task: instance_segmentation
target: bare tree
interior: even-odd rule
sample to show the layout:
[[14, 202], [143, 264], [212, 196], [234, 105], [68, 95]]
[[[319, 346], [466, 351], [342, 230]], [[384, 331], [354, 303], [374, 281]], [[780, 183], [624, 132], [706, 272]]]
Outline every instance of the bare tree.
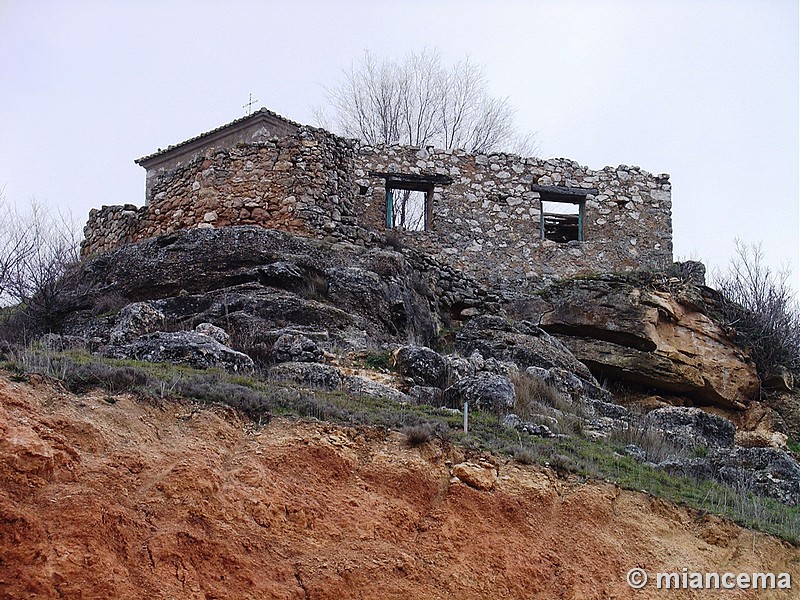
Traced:
[[754, 359], [762, 377], [768, 376], [777, 368], [781, 367], [800, 372], [800, 309], [794, 292], [787, 281], [791, 273], [788, 268], [775, 272], [764, 261], [764, 254], [760, 244], [747, 245], [737, 239], [735, 243], [736, 254], [725, 273], [716, 276], [715, 285], [724, 298], [721, 309], [723, 320], [736, 331], [738, 341], [752, 350]]
[[[448, 68], [444, 66], [438, 53], [424, 51], [408, 54], [404, 61], [388, 60], [379, 61], [366, 50], [360, 62], [343, 72], [344, 77], [336, 86], [327, 90], [328, 101], [335, 114], [331, 127], [344, 136], [357, 138], [371, 144], [388, 144], [399, 143], [417, 146], [431, 145], [446, 149], [461, 148], [473, 153], [504, 150], [527, 154], [535, 154], [536, 144], [533, 134], [519, 135], [514, 122], [515, 111], [507, 99], [490, 96], [484, 69], [466, 59]], [[329, 126], [324, 111], [316, 110], [316, 116], [323, 126]]]
[[34, 199], [22, 210], [0, 198], [0, 278], [0, 303], [7, 305], [19, 305], [29, 313], [45, 317], [53, 312], [60, 288], [60, 281], [67, 268], [78, 261], [79, 230], [70, 214], [52, 210]]

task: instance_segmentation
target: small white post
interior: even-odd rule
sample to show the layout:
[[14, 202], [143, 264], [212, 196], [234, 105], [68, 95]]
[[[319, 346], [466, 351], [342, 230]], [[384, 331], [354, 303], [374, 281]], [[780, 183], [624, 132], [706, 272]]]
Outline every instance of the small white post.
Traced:
[[464, 429], [464, 433], [467, 434], [468, 432], [468, 403], [466, 400], [464, 403], [464, 407], [463, 411], [464, 421], [463, 425]]

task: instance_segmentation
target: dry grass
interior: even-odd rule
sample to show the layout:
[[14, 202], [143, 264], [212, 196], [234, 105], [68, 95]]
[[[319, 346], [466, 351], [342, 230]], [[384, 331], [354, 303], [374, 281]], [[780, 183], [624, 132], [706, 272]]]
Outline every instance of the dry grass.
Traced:
[[571, 399], [550, 383], [532, 376], [526, 373], [521, 373], [511, 379], [516, 389], [516, 398], [513, 412], [524, 421], [539, 421], [545, 424], [557, 433], [582, 433], [584, 420], [592, 416], [588, 407]]

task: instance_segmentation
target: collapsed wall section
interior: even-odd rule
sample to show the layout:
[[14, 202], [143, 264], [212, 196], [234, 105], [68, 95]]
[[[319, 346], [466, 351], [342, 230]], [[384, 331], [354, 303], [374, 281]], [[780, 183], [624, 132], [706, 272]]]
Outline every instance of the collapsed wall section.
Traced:
[[106, 206], [90, 212], [80, 253], [87, 256], [107, 251], [121, 245], [182, 229], [239, 225], [254, 225], [307, 235], [333, 231], [342, 220], [353, 222], [353, 144], [319, 129], [302, 126], [296, 134], [274, 138], [264, 142], [237, 145], [229, 148], [210, 147], [184, 164], [148, 173], [149, 192], [146, 205], [139, 208], [132, 206]]
[[[393, 234], [405, 244], [430, 253], [436, 258], [483, 280], [538, 280], [594, 272], [621, 271], [645, 268], [661, 269], [672, 263], [671, 186], [668, 175], [655, 176], [636, 167], [622, 166], [593, 171], [571, 160], [526, 158], [505, 154], [471, 155], [463, 151], [399, 146], [363, 147], [355, 155], [358, 221], [374, 231], [392, 229], [387, 219], [387, 189], [392, 173], [445, 176], [453, 182], [448, 184], [432, 183], [427, 200], [428, 221], [422, 230], [397, 229]], [[548, 193], [542, 190], [562, 191], [551, 196], [580, 200], [580, 215], [574, 217], [575, 228], [580, 218], [580, 239], [558, 242], [543, 236], [542, 204]]]

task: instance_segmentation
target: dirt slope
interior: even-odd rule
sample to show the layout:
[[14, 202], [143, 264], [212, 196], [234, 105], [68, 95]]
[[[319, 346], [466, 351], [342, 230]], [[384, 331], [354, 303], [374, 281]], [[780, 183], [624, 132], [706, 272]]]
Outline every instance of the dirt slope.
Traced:
[[[400, 434], [277, 420], [255, 432], [224, 409], [193, 410], [170, 403], [158, 408], [123, 396], [111, 405], [99, 394], [77, 397], [58, 391], [46, 383], [15, 383], [0, 372], [0, 598], [336, 598], [695, 598], [688, 592], [645, 590], [634, 594], [625, 584], [625, 573], [635, 565], [649, 570], [788, 571], [800, 586], [800, 550], [772, 538], [604, 483], [581, 484], [558, 479], [550, 472], [501, 460], [496, 488], [483, 492], [450, 480], [449, 461], [459, 462], [458, 451], [431, 444], [409, 449]], [[723, 594], [725, 598], [791, 598], [792, 592], [741, 591]]]

